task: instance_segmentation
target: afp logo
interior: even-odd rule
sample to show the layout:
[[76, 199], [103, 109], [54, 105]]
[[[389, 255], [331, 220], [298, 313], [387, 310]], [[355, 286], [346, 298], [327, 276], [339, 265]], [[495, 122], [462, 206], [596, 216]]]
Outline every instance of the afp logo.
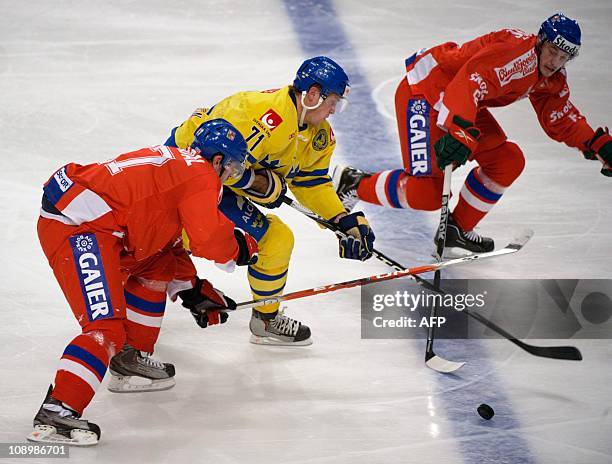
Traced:
[[574, 44], [564, 39], [561, 35], [557, 35], [553, 41], [553, 45], [554, 45], [563, 51], [567, 53], [573, 57], [573, 56], [577, 55], [579, 49], [579, 45]]

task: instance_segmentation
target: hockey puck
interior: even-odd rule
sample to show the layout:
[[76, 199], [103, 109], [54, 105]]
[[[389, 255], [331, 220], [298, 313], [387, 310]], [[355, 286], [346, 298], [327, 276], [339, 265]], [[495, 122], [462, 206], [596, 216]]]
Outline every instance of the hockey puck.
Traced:
[[487, 420], [490, 420], [494, 415], [494, 411], [489, 405], [485, 404], [481, 404], [477, 409], [478, 414], [483, 418]]

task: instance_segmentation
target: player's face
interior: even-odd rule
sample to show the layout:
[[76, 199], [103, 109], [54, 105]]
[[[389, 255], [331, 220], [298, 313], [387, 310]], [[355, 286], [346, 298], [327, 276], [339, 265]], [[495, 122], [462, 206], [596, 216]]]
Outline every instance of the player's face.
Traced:
[[223, 159], [222, 155], [219, 154], [212, 156], [211, 163], [216, 173], [221, 177], [223, 183], [230, 176], [227, 176], [224, 180], [223, 177], [224, 173], [223, 172], [224, 168], [222, 164], [222, 159]]
[[539, 72], [545, 77], [550, 77], [568, 62], [571, 57], [567, 52], [561, 50], [549, 42], [544, 42], [541, 49], [539, 59]]
[[245, 169], [245, 163], [240, 163], [234, 160], [230, 160], [226, 162], [223, 162], [222, 155], [215, 155], [212, 159], [212, 163], [213, 167], [219, 176], [222, 183], [231, 178], [240, 179], [244, 173]]
[[335, 113], [337, 107], [341, 100], [341, 97], [335, 94], [331, 94], [326, 98], [325, 98], [321, 104], [315, 109], [308, 111], [305, 118], [305, 122], [309, 124], [316, 125], [320, 123], [331, 115]]

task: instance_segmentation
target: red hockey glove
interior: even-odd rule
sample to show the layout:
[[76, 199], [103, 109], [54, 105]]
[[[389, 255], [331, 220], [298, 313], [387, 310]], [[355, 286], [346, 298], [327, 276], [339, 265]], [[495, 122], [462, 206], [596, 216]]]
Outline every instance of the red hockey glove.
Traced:
[[239, 249], [237, 258], [235, 259], [236, 265], [240, 266], [251, 265], [255, 264], [258, 259], [258, 243], [251, 235], [238, 228], [234, 228], [234, 234], [238, 244]]
[[612, 138], [609, 134], [608, 128], [603, 128], [599, 127], [596, 131], [592, 139], [586, 142], [587, 150], [583, 151], [585, 158], [592, 160], [599, 160], [604, 164], [600, 172], [605, 176], [612, 177]]
[[221, 324], [226, 322], [228, 318], [228, 313], [224, 310], [236, 310], [236, 304], [234, 300], [226, 296], [219, 290], [213, 287], [209, 281], [196, 277], [196, 282], [192, 289], [180, 291], [178, 294], [182, 301], [182, 306], [189, 309], [197, 323], [201, 328], [205, 328], [209, 325]]
[[463, 165], [468, 159], [472, 152], [476, 149], [480, 135], [480, 130], [475, 127], [474, 124], [455, 115], [452, 120], [451, 126], [448, 129], [448, 133], [443, 136], [435, 143], [434, 148], [438, 166], [442, 171], [448, 165], [452, 163], [459, 165]]

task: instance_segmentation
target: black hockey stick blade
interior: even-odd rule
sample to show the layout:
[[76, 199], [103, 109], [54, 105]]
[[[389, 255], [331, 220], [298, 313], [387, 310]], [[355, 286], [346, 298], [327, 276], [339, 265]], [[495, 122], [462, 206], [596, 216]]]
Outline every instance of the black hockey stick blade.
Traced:
[[580, 361], [583, 359], [581, 353], [578, 348], [571, 346], [557, 346], [545, 347], [529, 345], [519, 340], [513, 339], [511, 341], [526, 351], [533, 355], [543, 357], [555, 359], [566, 360]]
[[576, 347], [570, 346], [554, 346], [546, 347], [530, 345], [518, 339], [504, 329], [484, 317], [478, 313], [468, 310], [463, 310], [465, 314], [477, 320], [487, 327], [501, 335], [517, 346], [531, 354], [536, 356], [555, 359], [581, 361], [582, 357], [581, 353]]

